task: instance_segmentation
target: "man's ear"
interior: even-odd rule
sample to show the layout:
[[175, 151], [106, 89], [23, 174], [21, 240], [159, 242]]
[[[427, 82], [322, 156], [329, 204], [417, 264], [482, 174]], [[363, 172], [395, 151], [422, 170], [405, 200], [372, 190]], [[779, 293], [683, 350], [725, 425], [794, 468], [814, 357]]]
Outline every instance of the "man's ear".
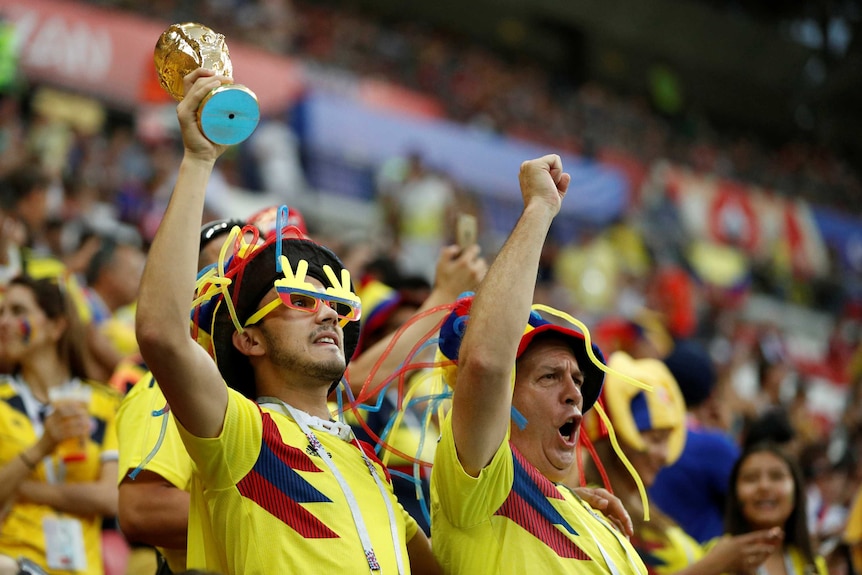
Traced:
[[249, 356], [260, 356], [264, 355], [266, 348], [265, 341], [261, 334], [260, 329], [255, 326], [249, 326], [241, 332], [234, 332], [232, 335], [232, 343], [237, 350], [244, 355]]

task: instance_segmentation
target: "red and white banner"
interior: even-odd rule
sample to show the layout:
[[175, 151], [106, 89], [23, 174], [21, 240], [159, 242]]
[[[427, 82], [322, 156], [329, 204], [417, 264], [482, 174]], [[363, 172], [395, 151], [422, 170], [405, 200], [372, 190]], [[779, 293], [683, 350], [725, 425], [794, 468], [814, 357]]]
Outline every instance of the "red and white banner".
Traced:
[[662, 193], [676, 205], [686, 231], [693, 237], [703, 238], [723, 244], [738, 247], [756, 259], [771, 260], [788, 266], [795, 272], [809, 276], [818, 276], [827, 273], [829, 265], [827, 252], [809, 205], [804, 201], [785, 198], [757, 187], [721, 179], [664, 163], [659, 163], [653, 166], [644, 195]]
[[[115, 10], [105, 9], [75, 2], [58, 0], [0, 0], [0, 17], [15, 23], [20, 65], [27, 78], [98, 98], [126, 108], [131, 108], [143, 102], [172, 101], [158, 87], [153, 61], [153, 49], [158, 38], [171, 22], [159, 22]], [[239, 43], [227, 38], [236, 79], [257, 94], [263, 114], [281, 112], [297, 99], [304, 87], [301, 66], [294, 60]]]

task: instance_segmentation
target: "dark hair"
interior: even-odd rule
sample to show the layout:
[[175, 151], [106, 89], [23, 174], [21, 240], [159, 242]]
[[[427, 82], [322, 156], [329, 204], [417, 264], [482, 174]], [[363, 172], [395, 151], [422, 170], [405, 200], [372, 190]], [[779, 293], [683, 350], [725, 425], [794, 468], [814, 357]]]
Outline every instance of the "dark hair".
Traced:
[[203, 224], [200, 230], [200, 236], [199, 251], [204, 249], [209, 241], [222, 236], [226, 236], [235, 226], [241, 228], [245, 227], [247, 224], [240, 219], [232, 218], [225, 218], [212, 221]]
[[35, 190], [46, 188], [50, 185], [51, 179], [42, 168], [30, 164], [26, 164], [16, 169], [0, 180], [0, 209], [10, 211], [15, 209], [22, 200]]
[[783, 526], [784, 532], [784, 545], [792, 545], [798, 548], [808, 565], [815, 565], [813, 546], [807, 524], [804, 484], [802, 473], [797, 462], [778, 445], [773, 442], [767, 441], [747, 446], [736, 462], [730, 475], [728, 496], [725, 517], [725, 532], [731, 535], [737, 535], [750, 532], [752, 527], [742, 513], [742, 507], [739, 501], [737, 487], [740, 471], [743, 464], [749, 457], [761, 453], [771, 453], [780, 459], [787, 465], [793, 480], [794, 505], [790, 515]]
[[716, 384], [716, 372], [708, 352], [702, 345], [693, 340], [681, 340], [676, 342], [673, 349], [664, 361], [676, 380], [683, 395], [687, 408], [694, 408], [704, 403], [709, 397]]
[[93, 286], [97, 281], [102, 272], [106, 267], [110, 266], [113, 260], [118, 244], [116, 240], [110, 237], [101, 237], [100, 246], [96, 252], [89, 260], [85, 273], [85, 280], [89, 286]]
[[88, 351], [84, 329], [76, 310], [63, 286], [63, 279], [48, 278], [36, 279], [26, 275], [20, 275], [10, 281], [10, 285], [18, 285], [29, 289], [33, 294], [37, 304], [49, 319], [53, 320], [64, 319], [66, 323], [66, 328], [57, 343], [57, 351], [62, 361], [69, 367], [71, 376], [83, 379], [90, 378], [88, 367]]
[[743, 448], [763, 443], [772, 443], [778, 445], [784, 445], [795, 439], [796, 433], [786, 409], [782, 407], [774, 407], [767, 410], [746, 424], [742, 434], [743, 438]]

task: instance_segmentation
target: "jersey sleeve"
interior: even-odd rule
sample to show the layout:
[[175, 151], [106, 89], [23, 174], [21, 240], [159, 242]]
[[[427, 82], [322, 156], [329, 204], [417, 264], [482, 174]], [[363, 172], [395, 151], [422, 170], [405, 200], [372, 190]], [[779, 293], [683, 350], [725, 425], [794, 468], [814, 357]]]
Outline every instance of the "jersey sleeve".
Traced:
[[169, 411], [162, 413], [166, 405], [166, 401], [157, 384], [150, 385], [152, 377], [148, 374], [136, 383], [122, 401], [117, 416], [117, 427], [119, 443], [119, 482], [123, 481], [129, 474], [139, 467], [157, 474], [178, 488], [188, 491], [191, 477], [191, 461], [180, 438], [174, 418]]
[[208, 489], [224, 489], [231, 488], [252, 469], [260, 453], [263, 429], [261, 412], [259, 406], [235, 390], [228, 388], [228, 401], [223, 426], [219, 436], [212, 438], [202, 438], [194, 436], [182, 427], [181, 423], [177, 420], [177, 429], [198, 473]]
[[440, 508], [452, 525], [461, 528], [468, 528], [487, 520], [504, 502], [512, 486], [514, 475], [512, 455], [508, 440], [508, 433], [490, 462], [480, 473], [478, 477], [472, 477], [463, 468], [458, 457], [452, 434], [451, 412], [444, 419], [441, 438], [438, 445], [432, 470], [432, 489], [436, 494], [436, 500]]

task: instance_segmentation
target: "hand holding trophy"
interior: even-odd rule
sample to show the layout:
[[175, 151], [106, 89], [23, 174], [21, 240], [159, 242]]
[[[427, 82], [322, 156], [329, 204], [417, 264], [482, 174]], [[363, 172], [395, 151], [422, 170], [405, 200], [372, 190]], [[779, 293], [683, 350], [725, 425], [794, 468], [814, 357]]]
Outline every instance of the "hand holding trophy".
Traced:
[[[172, 24], [163, 32], [155, 46], [154, 60], [161, 86], [177, 101], [184, 99], [183, 79], [187, 74], [200, 67], [211, 69], [219, 75], [233, 78], [233, 70], [228, 48], [224, 36], [201, 24], [195, 23]], [[249, 137], [259, 122], [260, 114], [257, 97], [251, 90], [239, 84], [225, 84], [215, 89], [206, 96], [198, 110], [198, 122], [202, 132], [212, 143], [224, 145], [238, 144]]]

